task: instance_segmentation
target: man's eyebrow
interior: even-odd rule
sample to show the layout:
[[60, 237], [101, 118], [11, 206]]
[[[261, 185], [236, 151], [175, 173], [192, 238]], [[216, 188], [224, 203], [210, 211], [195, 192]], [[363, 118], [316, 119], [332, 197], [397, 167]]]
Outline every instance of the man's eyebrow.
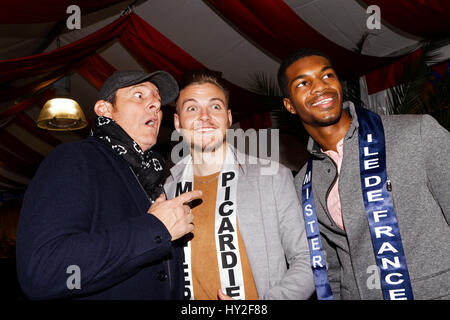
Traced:
[[[299, 79], [307, 77], [307, 74], [301, 74], [297, 76], [291, 81], [291, 83]], [[322, 72], [328, 69], [332, 69], [333, 68], [329, 65], [325, 66], [319, 71]]]
[[188, 102], [197, 102], [197, 100], [193, 98], [188, 98], [183, 100], [181, 105], [183, 105]]
[[[188, 98], [182, 101], [182, 105], [183, 105], [188, 102], [199, 102], [194, 98]], [[223, 102], [221, 103], [225, 104], [224, 100], [220, 98], [216, 97], [214, 97], [209, 99], [209, 102], [218, 101]]]
[[224, 105], [225, 103], [226, 102], [222, 99], [217, 97], [213, 98], [212, 99], [211, 97], [210, 102], [215, 101], [219, 101], [223, 103]]

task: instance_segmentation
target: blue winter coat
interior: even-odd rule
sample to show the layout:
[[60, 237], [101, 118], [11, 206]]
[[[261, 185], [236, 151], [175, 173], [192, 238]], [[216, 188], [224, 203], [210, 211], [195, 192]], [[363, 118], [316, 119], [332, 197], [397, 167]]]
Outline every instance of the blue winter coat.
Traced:
[[82, 141], [64, 144], [54, 149], [42, 163], [26, 192], [20, 216], [17, 237], [17, 268], [19, 282], [25, 294], [32, 299], [72, 298], [93, 299], [182, 299], [184, 290], [183, 269], [183, 250], [172, 244], [170, 234], [160, 220], [148, 213], [150, 202], [127, 162], [120, 157], [105, 143], [92, 136]]

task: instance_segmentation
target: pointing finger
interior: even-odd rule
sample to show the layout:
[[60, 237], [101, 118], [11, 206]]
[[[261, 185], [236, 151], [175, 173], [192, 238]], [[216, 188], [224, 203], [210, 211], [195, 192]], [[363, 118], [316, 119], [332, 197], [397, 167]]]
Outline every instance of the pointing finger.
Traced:
[[201, 198], [202, 194], [202, 191], [200, 190], [196, 190], [188, 192], [182, 194], [175, 198], [173, 199], [182, 204], [183, 204], [192, 200]]

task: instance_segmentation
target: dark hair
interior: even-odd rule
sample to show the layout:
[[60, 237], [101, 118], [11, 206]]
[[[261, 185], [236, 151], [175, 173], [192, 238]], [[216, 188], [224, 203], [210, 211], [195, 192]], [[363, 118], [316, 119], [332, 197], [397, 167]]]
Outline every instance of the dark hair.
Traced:
[[190, 85], [197, 85], [201, 84], [210, 83], [215, 85], [222, 90], [225, 96], [226, 102], [228, 105], [229, 97], [229, 91], [226, 86], [224, 80], [221, 75], [221, 72], [218, 72], [209, 70], [199, 69], [201, 70], [196, 70], [183, 73], [182, 78], [179, 84], [179, 90], [180, 92], [185, 88]]
[[113, 107], [115, 107], [116, 99], [117, 90], [115, 91], [105, 99], [105, 101], [111, 103]]
[[312, 56], [320, 56], [326, 58], [330, 63], [332, 63], [330, 59], [327, 55], [320, 51], [315, 49], [307, 48], [302, 48], [287, 56], [281, 63], [277, 73], [279, 87], [284, 97], [289, 97], [288, 80], [286, 76], [286, 70], [294, 63], [300, 59], [305, 57]]

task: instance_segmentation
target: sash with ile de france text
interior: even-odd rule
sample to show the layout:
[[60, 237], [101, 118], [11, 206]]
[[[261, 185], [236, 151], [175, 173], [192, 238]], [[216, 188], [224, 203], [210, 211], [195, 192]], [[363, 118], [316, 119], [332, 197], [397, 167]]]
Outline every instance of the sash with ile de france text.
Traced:
[[[377, 114], [361, 108], [356, 108], [359, 125], [359, 145], [360, 173], [362, 188], [362, 193], [377, 265], [380, 271], [381, 284], [384, 300], [408, 300], [413, 299], [413, 295], [396, 216], [390, 194], [391, 182], [387, 179], [386, 166], [386, 156], [384, 130], [381, 119]], [[311, 156], [308, 161], [306, 172], [302, 188], [302, 203], [307, 235], [310, 248], [311, 262], [318, 299], [333, 299], [325, 264], [312, 191], [312, 161]]]
[[[238, 166], [236, 165], [232, 150], [228, 148], [226, 153], [226, 157], [220, 173], [218, 181], [215, 214], [215, 238], [217, 257], [222, 292], [235, 299], [245, 300], [245, 292], [244, 283], [237, 231], [237, 207], [236, 203], [238, 174]], [[191, 259], [191, 244], [189, 240], [184, 247], [185, 256], [184, 261], [185, 289], [185, 298], [189, 300], [194, 300], [194, 294], [192, 278]], [[193, 175], [192, 158], [190, 155], [181, 161], [186, 164], [181, 181], [177, 183], [175, 196], [185, 192], [193, 190]]]
[[362, 193], [370, 230], [377, 265], [380, 271], [381, 287], [385, 300], [414, 300], [413, 294], [396, 215], [390, 193], [392, 189], [391, 181], [387, 178], [385, 140], [383, 125], [380, 116], [363, 108], [356, 108], [357, 115], [359, 120], [359, 146]]

